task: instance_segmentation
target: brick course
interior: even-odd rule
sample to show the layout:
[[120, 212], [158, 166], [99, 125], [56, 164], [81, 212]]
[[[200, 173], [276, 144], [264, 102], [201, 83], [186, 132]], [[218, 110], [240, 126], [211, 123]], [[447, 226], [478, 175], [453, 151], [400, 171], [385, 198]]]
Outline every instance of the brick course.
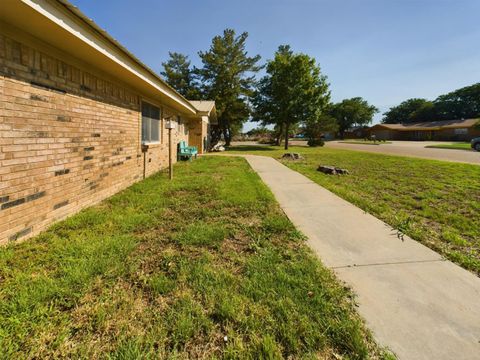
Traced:
[[[141, 150], [141, 108], [142, 95], [135, 90], [88, 71], [6, 35], [0, 33], [0, 244], [25, 239], [38, 233], [54, 222], [98, 202], [143, 178], [168, 166], [168, 138], [161, 120], [161, 138], [159, 144], [152, 144], [144, 155]], [[188, 130], [180, 125], [174, 133], [174, 144], [188, 139]], [[162, 108], [163, 118], [177, 113], [148, 98], [147, 101]]]

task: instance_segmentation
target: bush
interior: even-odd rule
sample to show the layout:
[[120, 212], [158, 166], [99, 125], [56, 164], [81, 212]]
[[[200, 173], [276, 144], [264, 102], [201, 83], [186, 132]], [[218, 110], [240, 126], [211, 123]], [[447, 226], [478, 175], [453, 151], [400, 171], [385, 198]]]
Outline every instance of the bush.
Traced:
[[260, 144], [266, 144], [271, 145], [275, 143], [274, 139], [270, 138], [261, 138], [256, 141]]
[[324, 146], [324, 140], [320, 139], [309, 139], [307, 143], [309, 145], [307, 146], [313, 147]]

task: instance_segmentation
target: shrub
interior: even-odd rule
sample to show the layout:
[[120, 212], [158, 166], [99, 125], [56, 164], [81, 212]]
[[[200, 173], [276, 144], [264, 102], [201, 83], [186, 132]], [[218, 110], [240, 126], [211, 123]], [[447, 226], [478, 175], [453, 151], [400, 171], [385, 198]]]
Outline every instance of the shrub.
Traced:
[[313, 147], [324, 146], [324, 140], [320, 139], [309, 139], [307, 143], [309, 145], [307, 146]]
[[274, 140], [271, 138], [260, 138], [260, 139], [256, 141], [260, 144], [267, 144], [269, 145], [274, 144]]

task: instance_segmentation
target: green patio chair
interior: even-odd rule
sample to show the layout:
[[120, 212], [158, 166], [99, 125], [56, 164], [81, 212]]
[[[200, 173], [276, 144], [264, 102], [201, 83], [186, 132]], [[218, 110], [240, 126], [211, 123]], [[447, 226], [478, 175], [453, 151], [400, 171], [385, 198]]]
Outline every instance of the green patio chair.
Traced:
[[186, 141], [182, 141], [178, 143], [177, 152], [177, 160], [179, 161], [182, 159], [187, 159], [191, 161], [194, 156], [196, 160], [198, 153], [197, 147], [193, 146], [187, 146]]

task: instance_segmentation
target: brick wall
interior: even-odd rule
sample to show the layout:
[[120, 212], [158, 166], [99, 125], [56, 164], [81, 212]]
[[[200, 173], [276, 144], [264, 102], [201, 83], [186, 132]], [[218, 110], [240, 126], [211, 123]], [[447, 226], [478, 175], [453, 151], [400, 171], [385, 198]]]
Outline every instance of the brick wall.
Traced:
[[473, 127], [459, 130], [453, 129], [444, 129], [434, 132], [433, 140], [450, 141], [469, 141], [474, 138], [480, 136], [480, 130]]
[[[0, 33], [0, 243], [22, 240], [39, 232], [54, 222], [102, 200], [135, 182], [167, 166], [168, 162], [168, 138], [162, 122], [162, 134], [160, 143], [152, 146], [146, 154], [141, 153], [141, 118], [140, 109], [142, 96], [134, 90], [103, 76], [98, 75], [56, 57]], [[189, 138], [180, 127], [175, 133], [175, 145], [179, 140]], [[172, 110], [163, 107], [163, 114], [174, 114]], [[158, 106], [163, 105], [147, 100]]]

